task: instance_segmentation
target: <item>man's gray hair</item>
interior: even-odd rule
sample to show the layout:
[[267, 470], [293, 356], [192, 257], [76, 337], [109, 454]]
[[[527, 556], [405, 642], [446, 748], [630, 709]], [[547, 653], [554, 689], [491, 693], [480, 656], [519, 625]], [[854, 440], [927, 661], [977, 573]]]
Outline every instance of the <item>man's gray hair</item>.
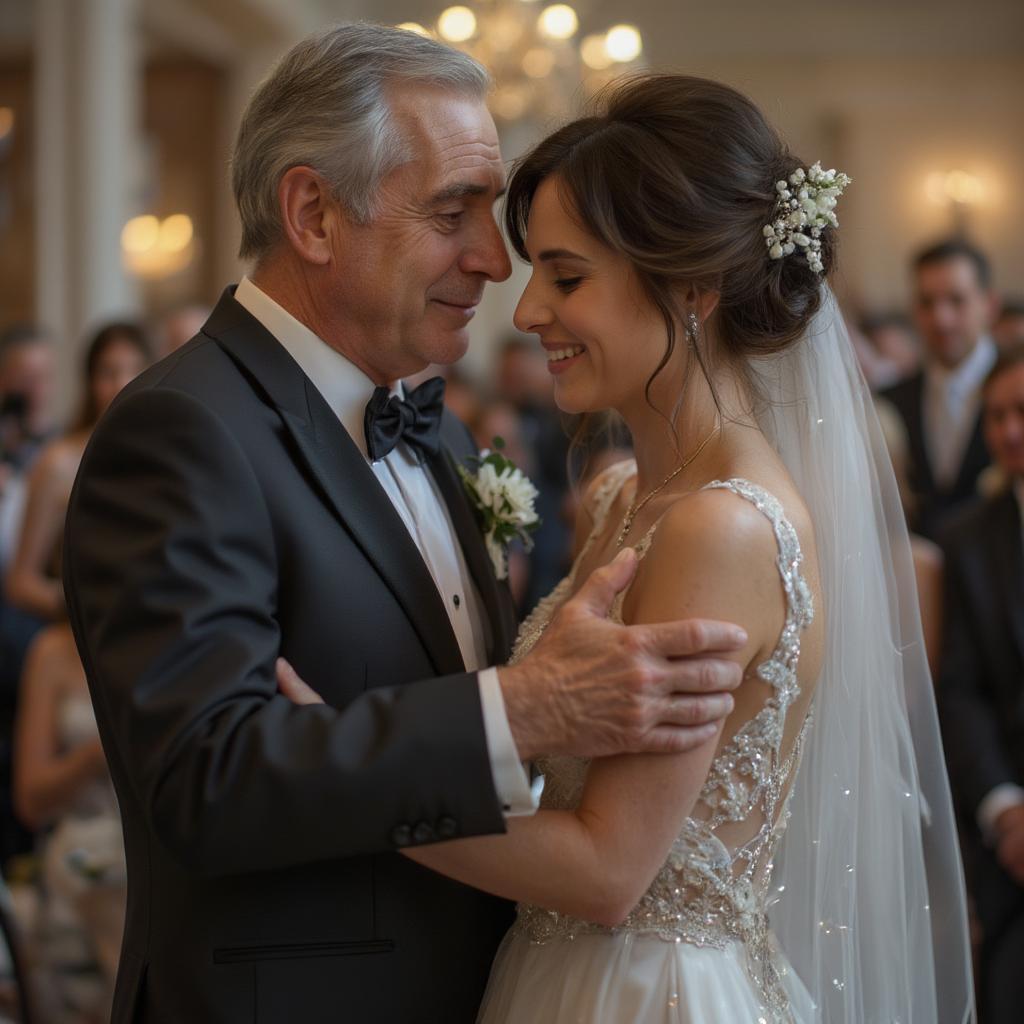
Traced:
[[487, 71], [471, 57], [437, 41], [407, 31], [366, 23], [340, 25], [303, 39], [282, 58], [254, 93], [242, 118], [232, 161], [232, 185], [243, 228], [239, 257], [259, 259], [283, 237], [276, 188], [289, 167], [310, 166], [328, 181], [336, 196], [360, 223], [372, 218], [378, 186], [384, 177], [408, 158], [406, 141], [390, 110], [386, 93], [389, 86], [413, 83], [440, 87], [483, 99], [491, 83]]

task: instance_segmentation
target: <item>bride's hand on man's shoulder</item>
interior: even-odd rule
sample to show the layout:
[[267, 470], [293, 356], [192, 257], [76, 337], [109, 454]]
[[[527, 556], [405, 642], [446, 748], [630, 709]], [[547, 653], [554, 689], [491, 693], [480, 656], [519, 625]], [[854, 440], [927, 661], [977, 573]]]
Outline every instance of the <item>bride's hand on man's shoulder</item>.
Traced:
[[625, 626], [607, 618], [616, 595], [630, 584], [638, 568], [635, 552], [626, 548], [614, 561], [592, 573], [576, 594], [560, 608], [529, 655], [518, 663], [498, 670], [510, 725], [521, 757], [527, 759], [546, 753], [596, 757], [627, 753], [682, 753], [711, 740], [734, 705], [730, 692], [741, 683], [741, 669], [729, 656], [747, 643], [746, 633], [734, 624], [698, 619]]

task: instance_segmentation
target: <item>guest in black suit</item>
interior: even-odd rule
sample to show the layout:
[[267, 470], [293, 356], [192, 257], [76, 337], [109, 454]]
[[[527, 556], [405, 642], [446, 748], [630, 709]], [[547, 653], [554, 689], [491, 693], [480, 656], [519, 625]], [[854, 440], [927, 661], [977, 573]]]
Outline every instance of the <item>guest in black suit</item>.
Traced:
[[1003, 353], [984, 385], [984, 433], [994, 459], [1009, 482], [1006, 491], [959, 515], [944, 537], [946, 573], [946, 626], [938, 693], [950, 772], [964, 812], [963, 837], [971, 884], [983, 932], [981, 971], [978, 987], [986, 1024], [1017, 1024], [1024, 1014], [1024, 709], [1024, 448], [1024, 347]]
[[[407, 394], [400, 378], [459, 359], [468, 344], [467, 327], [487, 281], [505, 279], [511, 269], [492, 211], [505, 180], [496, 131], [484, 105], [487, 73], [467, 56], [408, 32], [360, 24], [338, 27], [298, 44], [257, 91], [243, 119], [232, 166], [251, 276], [227, 290], [200, 334], [130, 385], [98, 426], [86, 452], [69, 508], [65, 564], [68, 605], [123, 816], [128, 868], [127, 924], [113, 1013], [114, 1024], [286, 1024], [471, 1022], [497, 945], [510, 920], [509, 905], [427, 871], [399, 853], [405, 846], [504, 830], [504, 816], [536, 807], [520, 761], [546, 750], [598, 755], [624, 750], [690, 749], [709, 735], [729, 707], [729, 695], [683, 693], [734, 687], [740, 675], [718, 658], [684, 656], [743, 644], [733, 626], [684, 623], [629, 629], [607, 622], [607, 609], [636, 566], [629, 556], [587, 582], [528, 659], [505, 669], [515, 627], [507, 584], [496, 577], [456, 469], [475, 453], [464, 427], [442, 409], [437, 381]], [[276, 690], [275, 663], [282, 655], [326, 698], [326, 706], [298, 708]]]
[[905, 424], [910, 446], [908, 474], [914, 502], [912, 526], [921, 534], [935, 538], [945, 517], [976, 494], [977, 479], [989, 463], [980, 425], [980, 386], [996, 359], [996, 347], [989, 334], [997, 307], [988, 260], [979, 250], [959, 239], [932, 246], [918, 255], [914, 262], [914, 309], [916, 325], [925, 345], [926, 357], [924, 371], [881, 394], [897, 409]]

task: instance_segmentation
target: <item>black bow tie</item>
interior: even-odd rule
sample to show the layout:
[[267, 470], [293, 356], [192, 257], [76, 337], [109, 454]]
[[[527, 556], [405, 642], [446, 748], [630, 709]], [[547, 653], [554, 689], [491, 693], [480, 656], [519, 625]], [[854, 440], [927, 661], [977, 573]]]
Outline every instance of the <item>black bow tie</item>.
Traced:
[[440, 449], [439, 435], [445, 386], [443, 378], [435, 376], [410, 392], [403, 399], [391, 394], [388, 387], [377, 387], [366, 407], [364, 419], [364, 428], [369, 458], [375, 462], [387, 456], [402, 438], [421, 454], [435, 455]]

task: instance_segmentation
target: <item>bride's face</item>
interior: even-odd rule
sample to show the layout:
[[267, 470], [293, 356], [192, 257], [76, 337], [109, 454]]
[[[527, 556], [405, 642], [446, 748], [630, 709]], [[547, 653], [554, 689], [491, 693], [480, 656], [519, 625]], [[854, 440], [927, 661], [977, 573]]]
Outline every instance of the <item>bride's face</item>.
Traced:
[[590, 236], [571, 215], [569, 204], [559, 190], [557, 176], [542, 182], [533, 199], [527, 227], [526, 246], [533, 271], [517, 307], [513, 320], [520, 331], [537, 334], [548, 355], [548, 367], [553, 379], [555, 403], [564, 411], [574, 413], [611, 409], [624, 413], [645, 400], [644, 387], [666, 352], [667, 333], [663, 318], [644, 294], [627, 260]]

